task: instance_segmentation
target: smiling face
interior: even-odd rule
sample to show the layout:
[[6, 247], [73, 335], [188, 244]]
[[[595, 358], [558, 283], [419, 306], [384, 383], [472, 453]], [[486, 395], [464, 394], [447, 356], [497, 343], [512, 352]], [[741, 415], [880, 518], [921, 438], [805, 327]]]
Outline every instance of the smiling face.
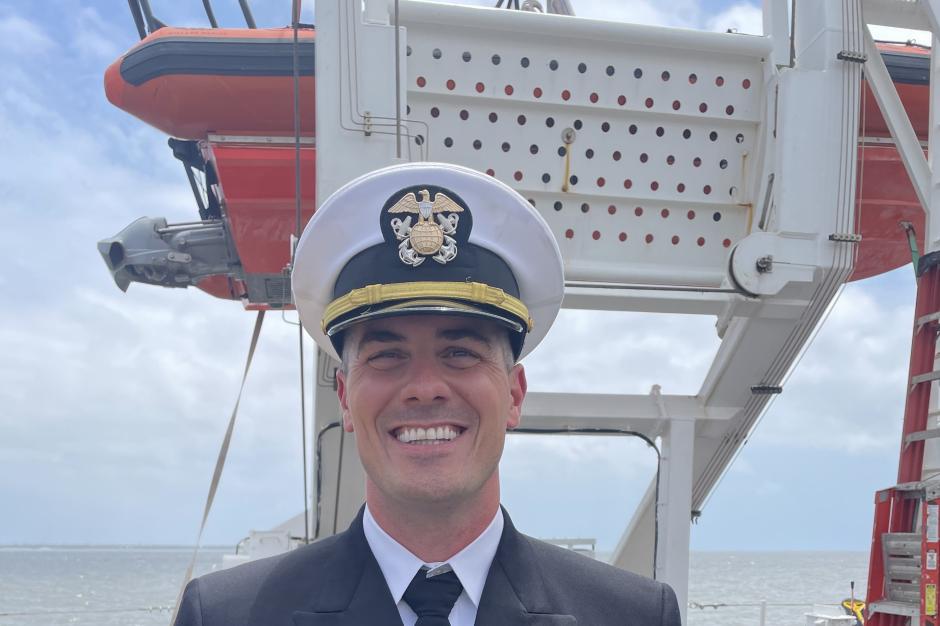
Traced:
[[522, 365], [509, 366], [507, 332], [492, 322], [461, 316], [414, 315], [367, 321], [347, 331], [345, 355], [346, 371], [337, 373], [338, 392], [346, 431], [355, 432], [359, 453], [368, 477], [370, 506], [375, 506], [372, 497], [405, 506], [447, 505], [456, 506], [473, 502], [499, 502], [498, 468], [507, 429], [518, 425], [526, 386]]

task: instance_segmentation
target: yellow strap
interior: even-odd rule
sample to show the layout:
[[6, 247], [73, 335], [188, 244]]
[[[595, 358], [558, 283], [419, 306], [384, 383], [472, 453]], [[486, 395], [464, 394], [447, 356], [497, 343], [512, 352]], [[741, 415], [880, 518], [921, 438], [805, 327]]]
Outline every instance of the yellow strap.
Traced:
[[358, 308], [398, 300], [408, 300], [420, 298], [441, 298], [454, 299], [492, 306], [512, 314], [526, 323], [528, 331], [532, 329], [533, 323], [525, 303], [500, 289], [478, 282], [459, 282], [423, 281], [388, 284], [374, 284], [353, 290], [330, 303], [325, 309], [321, 327], [325, 333], [330, 324], [339, 317]]

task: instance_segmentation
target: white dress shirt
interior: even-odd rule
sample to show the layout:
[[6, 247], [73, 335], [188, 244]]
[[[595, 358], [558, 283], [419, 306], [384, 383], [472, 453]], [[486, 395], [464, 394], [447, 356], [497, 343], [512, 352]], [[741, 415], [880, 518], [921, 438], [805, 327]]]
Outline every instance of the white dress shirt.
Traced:
[[[499, 509], [490, 524], [476, 539], [455, 555], [446, 561], [464, 587], [449, 616], [450, 626], [473, 626], [486, 579], [503, 531], [504, 522], [502, 510]], [[413, 554], [384, 531], [376, 521], [366, 505], [363, 520], [363, 528], [366, 539], [377, 561], [396, 604], [404, 626], [414, 626], [418, 617], [403, 599], [403, 595], [420, 567], [427, 566], [432, 569], [445, 563], [426, 563]]]

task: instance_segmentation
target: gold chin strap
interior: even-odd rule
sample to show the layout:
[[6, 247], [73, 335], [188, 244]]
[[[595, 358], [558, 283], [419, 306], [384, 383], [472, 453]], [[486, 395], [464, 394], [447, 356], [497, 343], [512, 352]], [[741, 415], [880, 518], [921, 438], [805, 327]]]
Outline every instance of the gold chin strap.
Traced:
[[[524, 321], [530, 332], [534, 324], [524, 303], [501, 289], [477, 282], [444, 282], [425, 281], [387, 284], [376, 284], [353, 290], [332, 302], [326, 307], [320, 328], [325, 332], [331, 323], [339, 317], [358, 308], [392, 301], [440, 299], [454, 300], [491, 306], [507, 312]], [[402, 308], [407, 304], [403, 302], [397, 307]]]

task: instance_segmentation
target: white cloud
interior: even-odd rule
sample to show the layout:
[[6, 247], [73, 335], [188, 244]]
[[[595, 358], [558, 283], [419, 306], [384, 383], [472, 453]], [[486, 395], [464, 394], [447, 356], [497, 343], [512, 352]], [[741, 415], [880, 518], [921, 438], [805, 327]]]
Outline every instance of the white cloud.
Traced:
[[0, 16], [0, 50], [4, 50], [8, 53], [23, 56], [42, 55], [55, 48], [55, 43], [40, 26], [18, 15], [12, 14]]

